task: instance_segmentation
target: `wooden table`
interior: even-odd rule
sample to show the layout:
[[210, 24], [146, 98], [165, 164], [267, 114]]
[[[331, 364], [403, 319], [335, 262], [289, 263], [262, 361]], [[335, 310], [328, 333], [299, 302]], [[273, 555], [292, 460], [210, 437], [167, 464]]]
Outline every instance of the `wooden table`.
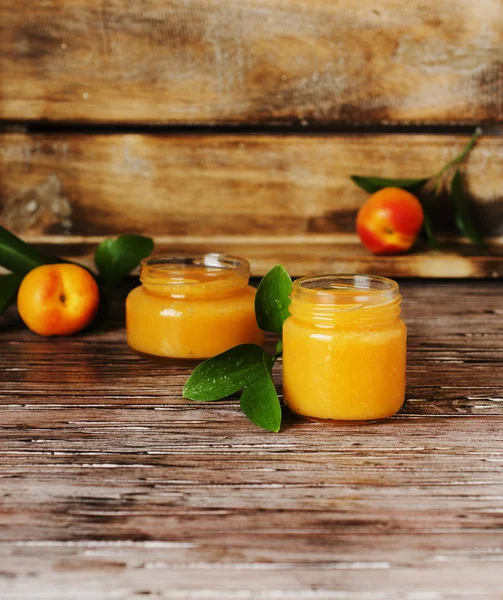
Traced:
[[0, 597], [4, 600], [138, 599], [143, 598], [259, 599], [407, 599], [418, 600], [503, 598], [503, 290], [500, 282], [404, 282], [404, 315], [409, 326], [408, 382], [407, 403], [399, 415], [385, 422], [362, 425], [323, 425], [287, 416], [280, 435], [256, 429], [240, 413], [236, 399], [204, 405], [180, 399], [188, 371], [148, 363], [128, 350], [119, 316], [110, 332], [57, 340], [38, 338], [19, 325], [11, 311], [0, 326], [0, 378], [1, 424]]

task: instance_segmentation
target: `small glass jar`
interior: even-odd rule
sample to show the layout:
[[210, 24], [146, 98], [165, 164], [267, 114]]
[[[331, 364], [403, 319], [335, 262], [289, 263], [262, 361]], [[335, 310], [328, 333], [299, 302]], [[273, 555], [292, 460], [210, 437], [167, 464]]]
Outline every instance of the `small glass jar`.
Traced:
[[386, 418], [397, 412], [404, 402], [406, 361], [406, 324], [400, 319], [401, 299], [398, 285], [395, 281], [382, 277], [366, 275], [321, 275], [295, 280], [291, 294], [290, 317], [285, 321], [283, 329], [283, 385], [285, 402], [293, 412], [311, 419], [324, 420], [362, 421]]
[[199, 256], [183, 256], [161, 255], [147, 258], [141, 262], [140, 280], [142, 285], [132, 290], [126, 299], [126, 322], [127, 340], [130, 347], [140, 354], [173, 362], [199, 361], [216, 355], [236, 345], [248, 343], [262, 346], [264, 335], [257, 325], [254, 309], [255, 289], [249, 285], [250, 270], [248, 262], [241, 258], [218, 254], [207, 254]]

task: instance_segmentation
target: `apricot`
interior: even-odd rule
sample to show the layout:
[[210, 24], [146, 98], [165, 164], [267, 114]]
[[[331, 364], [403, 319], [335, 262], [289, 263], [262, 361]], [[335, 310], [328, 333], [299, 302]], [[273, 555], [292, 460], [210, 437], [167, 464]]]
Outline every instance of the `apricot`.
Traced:
[[29, 272], [24, 278], [18, 291], [17, 304], [20, 316], [29, 329], [42, 336], [68, 335], [81, 331], [92, 322], [98, 310], [100, 298], [98, 285], [92, 275], [82, 267], [72, 264], [51, 264], [38, 267]]
[[356, 223], [357, 232], [363, 245], [375, 254], [397, 254], [407, 251], [414, 243], [423, 224], [424, 214], [420, 201], [414, 195], [407, 191], [396, 187], [386, 187], [372, 194], [358, 212]]

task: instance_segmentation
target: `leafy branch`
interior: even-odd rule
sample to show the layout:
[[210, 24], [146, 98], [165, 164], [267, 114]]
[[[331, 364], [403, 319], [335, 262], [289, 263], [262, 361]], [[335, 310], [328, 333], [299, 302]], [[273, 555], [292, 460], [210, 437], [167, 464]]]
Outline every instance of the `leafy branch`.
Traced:
[[[272, 379], [272, 369], [275, 362], [281, 355], [282, 347], [280, 339], [276, 346], [276, 353], [271, 355], [258, 346], [249, 344], [239, 345], [200, 364], [193, 372], [184, 387], [183, 397], [194, 401], [207, 402], [223, 399], [242, 390], [240, 406], [245, 415], [255, 424], [269, 431], [278, 432], [281, 426], [282, 413], [279, 399]], [[257, 289], [255, 304], [255, 312], [258, 325], [262, 330], [281, 334], [283, 323], [289, 315], [290, 294], [292, 289], [292, 280], [283, 265], [277, 265], [265, 275]]]
[[451, 184], [446, 186], [452, 202], [455, 223], [461, 234], [469, 238], [471, 242], [481, 247], [485, 247], [483, 240], [472, 218], [468, 199], [464, 192], [459, 167], [474, 147], [482, 132], [478, 127], [461, 152], [445, 165], [434, 175], [423, 178], [412, 179], [368, 177], [366, 176], [352, 175], [351, 180], [361, 188], [371, 194], [387, 187], [398, 187], [409, 191], [419, 196], [423, 206], [424, 214], [423, 233], [430, 247], [438, 250], [439, 244], [434, 228], [431, 214], [434, 199], [439, 195], [443, 187], [444, 180], [455, 170], [451, 180]]
[[[103, 322], [107, 315], [107, 291], [109, 287], [117, 283], [137, 267], [140, 261], [151, 253], [155, 245], [151, 238], [137, 235], [123, 235], [113, 239], [105, 239], [97, 248], [94, 256], [99, 276], [95, 276], [100, 288], [100, 308], [95, 321]], [[58, 256], [51, 256], [41, 253], [33, 246], [25, 242], [4, 227], [0, 225], [0, 266], [11, 272], [0, 277], [0, 316], [16, 298], [18, 289], [24, 276], [34, 268], [47, 264], [70, 262]]]

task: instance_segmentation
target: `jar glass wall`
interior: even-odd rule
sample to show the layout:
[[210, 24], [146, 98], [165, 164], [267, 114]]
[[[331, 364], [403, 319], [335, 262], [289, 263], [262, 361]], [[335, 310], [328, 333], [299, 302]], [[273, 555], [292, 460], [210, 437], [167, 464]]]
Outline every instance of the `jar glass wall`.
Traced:
[[262, 345], [264, 337], [256, 322], [254, 309], [255, 289], [248, 285], [250, 271], [248, 262], [241, 258], [218, 254], [207, 254], [198, 256], [181, 256], [161, 255], [148, 258], [142, 261], [140, 279], [142, 284], [130, 293], [126, 301], [126, 318], [127, 340], [131, 348], [141, 354], [174, 362], [183, 361], [199, 361], [216, 355], [236, 345], [247, 343]]
[[406, 326], [400, 318], [401, 297], [397, 283], [389, 279], [367, 275], [320, 275], [296, 280], [293, 285], [290, 309], [291, 316], [285, 321], [283, 329], [283, 381], [285, 402], [293, 412], [309, 418], [327, 420], [371, 420], [389, 417], [399, 410], [403, 403], [405, 394], [406, 344]]

